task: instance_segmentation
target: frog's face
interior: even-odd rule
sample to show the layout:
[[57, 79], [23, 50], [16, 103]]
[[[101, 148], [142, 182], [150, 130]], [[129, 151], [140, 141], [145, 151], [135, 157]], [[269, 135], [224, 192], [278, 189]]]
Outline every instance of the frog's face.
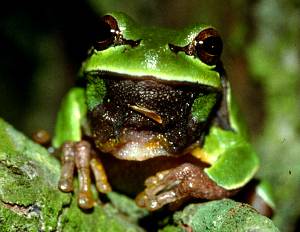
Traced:
[[107, 30], [106, 37], [95, 44], [87, 61], [82, 65], [82, 74], [88, 79], [87, 90], [87, 101], [92, 131], [97, 147], [104, 152], [109, 152], [122, 159], [142, 160], [157, 156], [183, 154], [200, 141], [202, 135], [221, 96], [222, 85], [218, 69], [222, 47], [222, 42], [217, 32], [213, 28], [203, 25], [197, 25], [179, 31], [157, 28], [148, 28], [139, 26], [122, 13], [113, 13], [104, 17], [104, 22]]

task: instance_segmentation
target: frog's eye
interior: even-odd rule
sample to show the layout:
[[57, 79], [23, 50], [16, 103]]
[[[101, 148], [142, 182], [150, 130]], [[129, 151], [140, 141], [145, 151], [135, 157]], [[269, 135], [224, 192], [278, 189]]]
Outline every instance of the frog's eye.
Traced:
[[116, 19], [109, 15], [105, 15], [100, 22], [100, 33], [94, 46], [96, 50], [103, 50], [107, 48], [118, 41], [119, 39], [120, 41], [120, 36], [121, 36]]
[[222, 52], [223, 44], [222, 46], [222, 41], [218, 33], [215, 29], [211, 28], [201, 31], [195, 39], [195, 51], [200, 60], [209, 65], [213, 65], [217, 63], [219, 60]]
[[192, 56], [198, 57], [201, 61], [209, 65], [214, 65], [218, 63], [219, 62], [223, 47], [221, 38], [216, 30], [212, 28], [207, 28], [209, 29], [205, 29], [199, 33], [191, 43], [183, 47], [170, 44], [169, 45], [170, 50], [176, 53], [180, 52], [181, 51], [185, 52], [187, 55]]
[[101, 28], [101, 32], [99, 36], [98, 35], [98, 39], [94, 45], [95, 50], [104, 50], [109, 47], [113, 45], [113, 46], [122, 45], [129, 45], [133, 47], [139, 45], [140, 41], [141, 40], [128, 40], [124, 38], [122, 33], [120, 29], [119, 28], [117, 20], [112, 16], [111, 15], [107, 15], [102, 18], [102, 19], [100, 27]]

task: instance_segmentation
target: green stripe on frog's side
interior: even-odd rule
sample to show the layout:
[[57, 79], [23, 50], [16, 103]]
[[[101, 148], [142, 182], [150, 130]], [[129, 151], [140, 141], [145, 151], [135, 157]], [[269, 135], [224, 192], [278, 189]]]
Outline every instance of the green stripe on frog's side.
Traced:
[[60, 111], [58, 112], [57, 121], [55, 129], [55, 134], [53, 139], [52, 144], [55, 148], [59, 148], [64, 142], [69, 141], [80, 141], [82, 137], [82, 133], [81, 130], [83, 122], [85, 119], [87, 110], [85, 98], [85, 93], [84, 89], [80, 88], [72, 88], [64, 98], [61, 105]]
[[229, 119], [232, 130], [233, 129], [242, 137], [247, 141], [249, 140], [248, 130], [245, 122], [243, 117], [242, 116], [238, 106], [232, 94], [232, 92], [230, 86], [228, 86], [226, 95], [229, 113]]
[[209, 177], [213, 180], [220, 186], [224, 188], [229, 190], [238, 188], [243, 186], [253, 177], [256, 172], [258, 168], [259, 162], [258, 158], [252, 147], [242, 138], [236, 133], [232, 131], [225, 131], [216, 127], [210, 129], [210, 134], [206, 137], [204, 146], [203, 148], [206, 153], [216, 156], [216, 160], [211, 167], [205, 169], [205, 171]]
[[247, 131], [234, 100], [232, 98], [230, 87], [228, 86], [226, 95], [227, 99], [229, 117], [230, 125], [233, 130], [229, 130], [227, 131], [215, 126], [211, 127], [209, 134], [206, 136], [203, 150], [211, 162], [211, 167], [204, 169], [207, 175], [222, 187], [229, 190], [239, 188], [246, 184], [251, 179], [252, 179], [258, 168], [259, 164], [259, 160], [257, 155], [250, 144], [247, 141]]
[[271, 187], [270, 183], [264, 180], [262, 181], [260, 181], [260, 182], [256, 188], [256, 191], [259, 196], [274, 210], [276, 207], [275, 201], [274, 199], [272, 185]]

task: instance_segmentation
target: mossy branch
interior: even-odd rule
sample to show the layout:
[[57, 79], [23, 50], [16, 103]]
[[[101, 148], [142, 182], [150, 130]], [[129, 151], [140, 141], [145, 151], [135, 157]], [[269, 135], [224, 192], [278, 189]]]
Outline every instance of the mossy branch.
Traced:
[[[48, 153], [46, 149], [36, 144], [0, 118], [0, 231], [106, 231], [145, 231], [138, 224], [139, 220], [150, 213], [137, 207], [131, 199], [117, 193], [108, 194], [109, 203], [99, 204], [90, 212], [83, 212], [78, 208], [74, 194], [61, 193], [57, 188], [60, 169], [59, 161]], [[187, 206], [183, 211], [174, 214], [172, 225], [166, 225], [160, 230], [165, 232], [178, 231], [185, 231], [189, 229], [195, 231], [278, 231], [270, 220], [260, 215], [249, 206], [229, 200], [222, 200], [209, 202], [204, 204], [195, 204]]]

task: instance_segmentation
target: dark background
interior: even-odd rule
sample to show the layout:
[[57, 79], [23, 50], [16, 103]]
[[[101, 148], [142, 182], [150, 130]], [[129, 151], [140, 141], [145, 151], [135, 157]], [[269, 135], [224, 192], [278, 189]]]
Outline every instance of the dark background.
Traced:
[[273, 184], [278, 205], [278, 209], [274, 221], [282, 231], [295, 231], [300, 213], [300, 202], [298, 201], [300, 189], [300, 143], [300, 84], [299, 65], [300, 47], [299, 43], [300, 33], [300, 3], [296, 0], [289, 1], [279, 0], [243, 1], [239, 0], [221, 1], [185, 1], [181, 0], [153, 1], [140, 0], [120, 1], [97, 0], [81, 1], [17, 1], [13, 0], [0, 7], [0, 116], [28, 135], [42, 127], [52, 133], [61, 98], [74, 83], [81, 63], [87, 55], [87, 50], [98, 35], [100, 16], [109, 11], [116, 10], [125, 12], [143, 24], [179, 28], [195, 22], [201, 22], [211, 24], [219, 30], [223, 38], [224, 50], [222, 58], [242, 113], [249, 126], [252, 140], [261, 156], [262, 164], [258, 175], [268, 180]]

